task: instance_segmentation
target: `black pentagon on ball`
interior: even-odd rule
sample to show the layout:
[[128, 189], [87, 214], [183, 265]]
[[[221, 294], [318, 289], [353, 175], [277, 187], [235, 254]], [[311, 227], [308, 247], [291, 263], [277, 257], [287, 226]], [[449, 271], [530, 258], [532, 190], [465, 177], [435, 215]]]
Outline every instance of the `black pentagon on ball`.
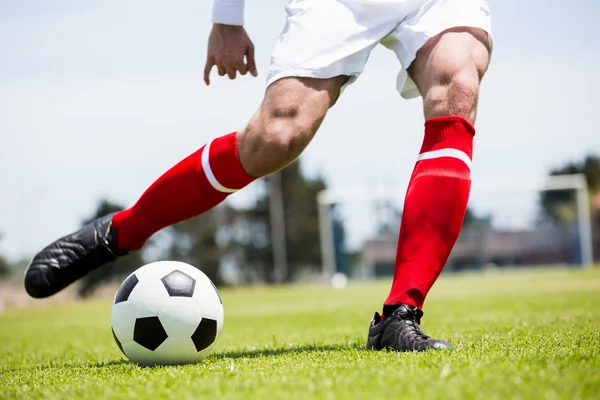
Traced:
[[115, 297], [114, 303], [116, 304], [122, 302], [127, 301], [134, 287], [140, 282], [135, 274], [132, 274], [123, 282], [118, 291]]
[[167, 275], [161, 279], [169, 295], [173, 297], [192, 297], [193, 295], [196, 282], [194, 278], [178, 270], [174, 270]]
[[134, 329], [133, 340], [140, 345], [152, 351], [156, 350], [168, 337], [168, 336], [157, 315], [152, 317], [137, 318], [135, 322]]
[[202, 319], [194, 333], [192, 335], [192, 340], [198, 352], [203, 350], [210, 346], [214, 341], [216, 337], [217, 331], [217, 323], [214, 319], [203, 318]]

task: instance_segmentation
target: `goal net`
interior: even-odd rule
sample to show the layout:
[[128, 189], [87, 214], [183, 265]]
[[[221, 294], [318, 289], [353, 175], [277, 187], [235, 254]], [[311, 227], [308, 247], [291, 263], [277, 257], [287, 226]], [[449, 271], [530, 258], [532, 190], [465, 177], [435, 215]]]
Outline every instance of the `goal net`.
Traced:
[[[545, 182], [519, 184], [514, 179], [503, 182], [496, 180], [490, 185], [473, 183], [467, 214], [463, 227], [444, 271], [456, 271], [472, 269], [566, 265], [589, 266], [593, 263], [592, 234], [589, 198], [585, 179], [583, 175], [550, 176]], [[389, 276], [393, 273], [393, 268], [403, 203], [406, 187], [391, 188], [369, 188], [346, 190], [325, 190], [318, 195], [322, 257], [325, 276], [332, 276], [337, 273], [357, 278]]]

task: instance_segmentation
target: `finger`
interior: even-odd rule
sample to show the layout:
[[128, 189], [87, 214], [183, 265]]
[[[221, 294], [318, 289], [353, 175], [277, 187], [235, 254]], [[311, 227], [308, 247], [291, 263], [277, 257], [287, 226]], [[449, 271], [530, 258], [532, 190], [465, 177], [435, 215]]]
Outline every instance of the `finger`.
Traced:
[[246, 63], [247, 69], [251, 74], [252, 75], [256, 77], [258, 74], [255, 62], [255, 58], [254, 47], [253, 45], [250, 45], [247, 50], [246, 55]]
[[242, 59], [242, 61], [236, 64], [236, 68], [240, 75], [246, 75], [247, 73], [247, 68], [245, 64]]
[[231, 65], [226, 68], [226, 72], [229, 78], [232, 80], [236, 78], [236, 71], [235, 67]]
[[220, 76], [224, 76], [226, 74], [226, 70], [222, 63], [217, 63], [218, 73]]
[[210, 85], [210, 73], [214, 65], [215, 65], [214, 60], [210, 59], [208, 60], [207, 61], [204, 70], [204, 81], [207, 86]]

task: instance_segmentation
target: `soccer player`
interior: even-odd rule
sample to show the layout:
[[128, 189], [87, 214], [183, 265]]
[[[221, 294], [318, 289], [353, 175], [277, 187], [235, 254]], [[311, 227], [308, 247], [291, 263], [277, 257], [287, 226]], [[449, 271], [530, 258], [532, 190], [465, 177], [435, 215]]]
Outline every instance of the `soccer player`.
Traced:
[[[489, 64], [492, 50], [490, 9], [485, 0], [291, 0], [286, 7], [287, 16], [284, 28], [273, 51], [264, 100], [243, 130], [216, 137], [168, 170], [151, 185], [131, 208], [100, 218], [74, 233], [58, 239], [35, 255], [26, 273], [25, 288], [31, 297], [42, 298], [53, 295], [93, 270], [142, 247], [149, 237], [161, 229], [205, 212], [256, 179], [280, 170], [297, 158], [315, 135], [329, 108], [333, 106], [342, 91], [359, 77], [373, 48], [380, 44], [395, 52], [400, 64], [396, 87], [404, 99], [422, 97], [425, 122], [423, 142], [407, 190], [401, 223], [393, 281], [381, 315], [377, 311], [370, 322], [367, 349], [394, 349], [398, 351], [415, 351], [453, 348], [449, 343], [426, 336], [420, 328], [424, 299], [440, 273], [458, 236], [465, 214], [471, 186], [470, 172], [477, 106], [480, 84]], [[214, 24], [209, 37], [204, 80], [209, 86], [211, 70], [216, 67], [220, 76], [257, 75], [253, 45], [244, 28], [244, 0], [214, 0], [212, 20]]]

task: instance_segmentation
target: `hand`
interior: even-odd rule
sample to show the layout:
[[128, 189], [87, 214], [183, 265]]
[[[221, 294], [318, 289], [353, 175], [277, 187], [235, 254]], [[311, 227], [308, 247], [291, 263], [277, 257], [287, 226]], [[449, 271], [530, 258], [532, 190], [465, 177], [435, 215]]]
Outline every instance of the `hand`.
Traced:
[[235, 79], [238, 71], [242, 75], [246, 75], [247, 72], [256, 77], [258, 75], [255, 62], [254, 53], [254, 46], [243, 26], [238, 26], [218, 24], [214, 24], [208, 40], [208, 44], [207, 59], [204, 71], [204, 80], [207, 86], [211, 83], [209, 76], [213, 66], [217, 67], [220, 76], [227, 75], [231, 80]]

